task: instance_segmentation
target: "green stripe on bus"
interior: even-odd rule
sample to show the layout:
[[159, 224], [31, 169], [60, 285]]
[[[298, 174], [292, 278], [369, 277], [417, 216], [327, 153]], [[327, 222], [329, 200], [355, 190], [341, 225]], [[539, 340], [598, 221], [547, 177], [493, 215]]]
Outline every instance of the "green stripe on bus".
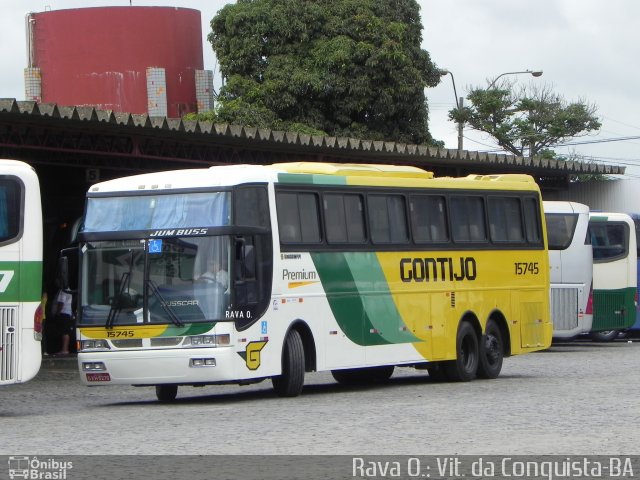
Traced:
[[346, 177], [342, 176], [321, 175], [315, 174], [304, 174], [282, 173], [278, 173], [278, 183], [305, 184], [317, 184], [340, 185], [346, 185]]
[[24, 261], [18, 262], [14, 261], [12, 262], [0, 262], [0, 302], [29, 302], [40, 301], [42, 293], [42, 261]]
[[365, 346], [401, 343], [410, 343], [420, 340], [402, 328], [404, 324], [396, 307], [375, 253], [371, 252], [350, 252], [348, 253], [312, 253], [313, 260], [334, 316], [341, 329], [348, 338], [356, 344]]
[[199, 335], [210, 331], [217, 322], [211, 323], [198, 323], [186, 324], [183, 326], [176, 326], [172, 325], [168, 326], [166, 330], [159, 336], [164, 337], [183, 336], [194, 335]]

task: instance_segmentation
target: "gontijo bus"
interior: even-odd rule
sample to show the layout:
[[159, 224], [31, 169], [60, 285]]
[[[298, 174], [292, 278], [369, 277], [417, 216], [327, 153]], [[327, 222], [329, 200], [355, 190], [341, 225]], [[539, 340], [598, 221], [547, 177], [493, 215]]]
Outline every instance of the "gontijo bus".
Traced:
[[[83, 382], [88, 385], [126, 384], [155, 386], [160, 401], [174, 400], [179, 385], [249, 383], [269, 378], [280, 396], [297, 396], [303, 388], [305, 372], [330, 370], [338, 382], [388, 379], [396, 365], [426, 368], [432, 375], [466, 381], [478, 376], [491, 378], [499, 375], [504, 357], [548, 348], [551, 341], [548, 257], [540, 191], [527, 175], [470, 176], [465, 178], [434, 178], [431, 173], [415, 167], [313, 163], [292, 163], [267, 166], [241, 165], [140, 175], [97, 184], [88, 191], [84, 225], [80, 233], [79, 340], [78, 362]], [[217, 280], [202, 281], [204, 271], [213, 267]]]
[[11, 160], [0, 160], [0, 385], [4, 385], [25, 382], [36, 376], [41, 364], [42, 310], [40, 303], [42, 284], [42, 218], [39, 182], [36, 174], [32, 167], [23, 162]]

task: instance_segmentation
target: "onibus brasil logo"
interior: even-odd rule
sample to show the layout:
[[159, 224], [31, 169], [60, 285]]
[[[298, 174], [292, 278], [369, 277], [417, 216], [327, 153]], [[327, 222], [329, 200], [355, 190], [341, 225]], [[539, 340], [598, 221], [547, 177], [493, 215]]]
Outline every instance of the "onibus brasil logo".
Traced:
[[67, 471], [73, 468], [72, 461], [60, 461], [55, 459], [49, 458], [42, 460], [36, 457], [20, 456], [10, 456], [8, 460], [9, 476], [10, 480], [19, 479], [48, 480], [64, 480], [68, 478]]

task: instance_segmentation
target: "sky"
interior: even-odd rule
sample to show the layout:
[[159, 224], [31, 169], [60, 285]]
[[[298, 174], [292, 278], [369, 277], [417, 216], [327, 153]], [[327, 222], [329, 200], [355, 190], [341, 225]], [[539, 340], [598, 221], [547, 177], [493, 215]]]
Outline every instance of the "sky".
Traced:
[[[432, 61], [440, 68], [453, 73], [458, 96], [465, 96], [471, 87], [485, 87], [502, 73], [542, 70], [544, 74], [536, 79], [528, 74], [512, 74], [501, 77], [514, 82], [516, 86], [533, 84], [549, 87], [568, 101], [581, 101], [595, 105], [602, 127], [598, 133], [574, 139], [570, 145], [554, 149], [561, 155], [580, 155], [589, 161], [626, 167], [626, 178], [640, 178], [640, 95], [638, 89], [640, 78], [640, 63], [638, 59], [640, 32], [637, 28], [637, 20], [640, 16], [640, 2], [635, 0], [441, 0], [419, 0], [423, 30], [422, 48], [430, 53]], [[24, 99], [23, 69], [27, 66], [25, 16], [29, 12], [98, 6], [128, 6], [130, 0], [0, 0], [0, 98]], [[429, 129], [434, 138], [444, 141], [446, 148], [457, 149], [457, 125], [448, 120], [448, 111], [456, 105], [451, 76], [447, 74], [437, 87], [426, 89], [430, 112]], [[213, 70], [218, 84], [220, 73], [213, 51], [205, 38], [210, 30], [209, 22], [227, 2], [222, 0], [131, 0], [133, 6], [170, 6], [198, 9], [202, 16], [205, 69]], [[501, 151], [488, 135], [464, 128], [464, 149], [485, 152]]]

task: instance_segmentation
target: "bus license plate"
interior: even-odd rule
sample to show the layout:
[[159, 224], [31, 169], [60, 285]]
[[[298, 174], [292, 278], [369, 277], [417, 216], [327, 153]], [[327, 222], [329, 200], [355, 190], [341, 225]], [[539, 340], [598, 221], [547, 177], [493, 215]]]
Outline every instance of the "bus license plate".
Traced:
[[87, 381], [92, 382], [106, 382], [111, 380], [110, 377], [109, 373], [86, 373], [86, 375]]

